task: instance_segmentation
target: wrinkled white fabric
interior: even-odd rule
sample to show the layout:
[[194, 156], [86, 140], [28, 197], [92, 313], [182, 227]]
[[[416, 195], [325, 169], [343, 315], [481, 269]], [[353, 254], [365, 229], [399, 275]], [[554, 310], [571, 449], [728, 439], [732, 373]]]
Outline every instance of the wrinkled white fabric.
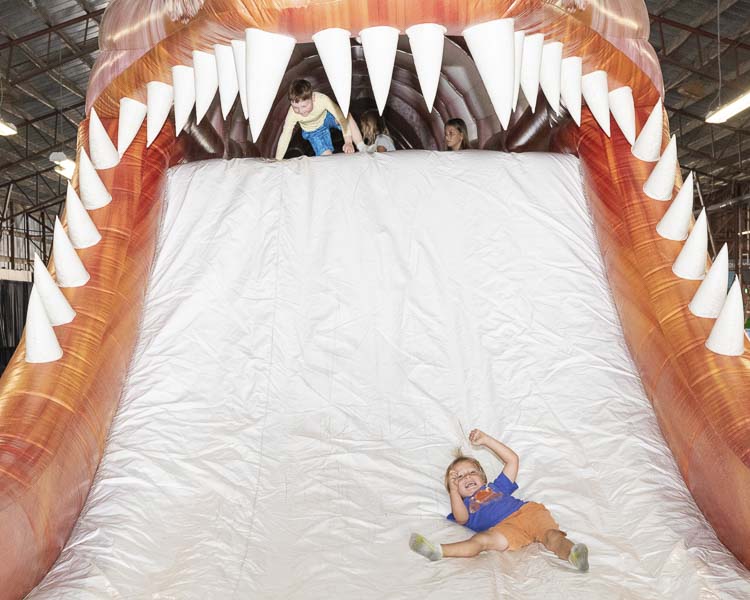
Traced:
[[[166, 210], [137, 350], [104, 457], [83, 513], [58, 563], [29, 598], [292, 599], [454, 599], [468, 594], [475, 598], [705, 599], [750, 597], [748, 573], [718, 541], [686, 490], [628, 354], [604, 273], [575, 158], [557, 155], [413, 151], [266, 162], [255, 160], [211, 161], [181, 166], [169, 172]], [[515, 552], [431, 563], [407, 549], [409, 534], [416, 530], [439, 542], [467, 538], [471, 532], [444, 519], [450, 505], [441, 481], [454, 449], [475, 426], [509, 444], [521, 456], [517, 496], [545, 503], [572, 539], [589, 545], [591, 573], [580, 574], [537, 545]], [[492, 478], [502, 466], [487, 450], [474, 450]]]

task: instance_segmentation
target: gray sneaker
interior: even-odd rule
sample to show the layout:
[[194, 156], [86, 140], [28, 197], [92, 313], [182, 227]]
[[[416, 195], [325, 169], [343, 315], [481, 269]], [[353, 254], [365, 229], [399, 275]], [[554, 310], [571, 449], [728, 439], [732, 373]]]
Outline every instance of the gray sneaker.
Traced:
[[581, 572], [586, 572], [589, 570], [588, 555], [588, 549], [586, 545], [579, 542], [572, 547], [568, 558], [569, 562]]

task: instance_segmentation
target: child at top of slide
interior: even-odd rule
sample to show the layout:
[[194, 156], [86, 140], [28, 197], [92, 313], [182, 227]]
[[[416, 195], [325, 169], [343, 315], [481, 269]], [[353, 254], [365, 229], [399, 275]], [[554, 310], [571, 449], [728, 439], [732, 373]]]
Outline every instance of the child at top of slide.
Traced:
[[452, 512], [446, 517], [477, 532], [469, 539], [461, 542], [446, 544], [437, 544], [418, 534], [412, 534], [409, 544], [411, 549], [433, 561], [446, 557], [473, 557], [483, 551], [492, 550], [498, 551], [515, 550], [535, 542], [540, 542], [561, 559], [569, 562], [580, 571], [588, 571], [588, 548], [583, 544], [575, 544], [569, 540], [544, 505], [515, 498], [512, 494], [518, 487], [515, 481], [519, 465], [519, 457], [507, 446], [478, 429], [473, 429], [469, 437], [472, 444], [486, 447], [504, 462], [503, 472], [490, 484], [478, 460], [460, 455], [448, 466], [445, 476], [445, 485], [450, 497]]
[[308, 141], [312, 146], [316, 156], [332, 154], [334, 149], [329, 129], [334, 128], [341, 130], [344, 136], [344, 152], [353, 154], [354, 148], [350, 131], [351, 117], [346, 118], [337, 104], [324, 94], [314, 91], [309, 81], [304, 79], [296, 79], [290, 86], [288, 94], [290, 105], [276, 150], [276, 159], [282, 159], [286, 153], [295, 127], [298, 123], [302, 130], [302, 137]]
[[360, 118], [361, 135], [362, 141], [358, 141], [358, 136], [355, 130], [353, 133], [354, 141], [357, 142], [357, 149], [362, 152], [387, 152], [396, 150], [393, 140], [390, 135], [383, 119], [376, 110], [367, 110]]

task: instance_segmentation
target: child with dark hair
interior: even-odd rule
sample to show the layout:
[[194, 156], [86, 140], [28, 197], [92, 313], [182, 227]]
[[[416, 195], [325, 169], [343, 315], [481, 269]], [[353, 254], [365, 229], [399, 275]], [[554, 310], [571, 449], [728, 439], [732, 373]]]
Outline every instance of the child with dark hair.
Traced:
[[475, 445], [486, 447], [505, 463], [503, 470], [493, 482], [489, 483], [481, 464], [473, 458], [459, 456], [446, 468], [445, 485], [450, 497], [452, 512], [446, 517], [477, 532], [469, 540], [448, 544], [436, 544], [418, 534], [412, 534], [409, 544], [411, 549], [433, 561], [446, 557], [473, 557], [483, 551], [492, 550], [498, 551], [515, 550], [535, 542], [541, 543], [560, 558], [569, 562], [581, 571], [588, 571], [588, 548], [583, 544], [575, 544], [568, 539], [545, 506], [535, 502], [523, 501], [512, 496], [519, 487], [515, 481], [519, 466], [519, 458], [509, 447], [481, 431], [474, 428], [468, 438]]
[[342, 131], [344, 138], [344, 152], [353, 154], [354, 150], [350, 128], [352, 123], [356, 126], [351, 117], [345, 117], [337, 104], [324, 94], [314, 91], [310, 82], [304, 79], [296, 79], [290, 86], [288, 94], [290, 105], [276, 150], [276, 159], [284, 158], [295, 127], [298, 123], [302, 130], [302, 137], [311, 143], [316, 156], [332, 154], [334, 149], [330, 129], [336, 128]]
[[444, 128], [444, 133], [446, 149], [450, 151], [469, 149], [468, 129], [464, 120], [459, 118], [454, 118], [446, 121]]

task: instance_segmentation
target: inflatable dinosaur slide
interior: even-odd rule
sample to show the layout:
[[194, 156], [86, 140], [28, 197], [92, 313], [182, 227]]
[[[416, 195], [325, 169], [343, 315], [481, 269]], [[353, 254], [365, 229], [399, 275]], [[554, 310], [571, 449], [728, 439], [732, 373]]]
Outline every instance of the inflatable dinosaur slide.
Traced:
[[[683, 181], [662, 101], [661, 72], [648, 38], [648, 16], [642, 3], [630, 0], [112, 0], [101, 23], [100, 46], [77, 143], [77, 165], [47, 267], [37, 258], [25, 334], [0, 382], [0, 598], [448, 598], [470, 589], [479, 597], [750, 598], [750, 364], [739, 281], [729, 287], [726, 249], [709, 258], [705, 213], [694, 218], [691, 176]], [[440, 480], [457, 444], [496, 473], [498, 461], [467, 444], [465, 433], [478, 426], [512, 446], [521, 457], [519, 496], [546, 503], [571, 537], [589, 544], [591, 572], [581, 575], [538, 548], [432, 564], [409, 552], [406, 541], [414, 529], [446, 541], [466, 538], [466, 531], [443, 518], [450, 508]], [[288, 105], [286, 89], [302, 76], [355, 117], [374, 107], [384, 114], [399, 151], [272, 160]], [[467, 121], [473, 150], [440, 153], [444, 123], [455, 116]]]

